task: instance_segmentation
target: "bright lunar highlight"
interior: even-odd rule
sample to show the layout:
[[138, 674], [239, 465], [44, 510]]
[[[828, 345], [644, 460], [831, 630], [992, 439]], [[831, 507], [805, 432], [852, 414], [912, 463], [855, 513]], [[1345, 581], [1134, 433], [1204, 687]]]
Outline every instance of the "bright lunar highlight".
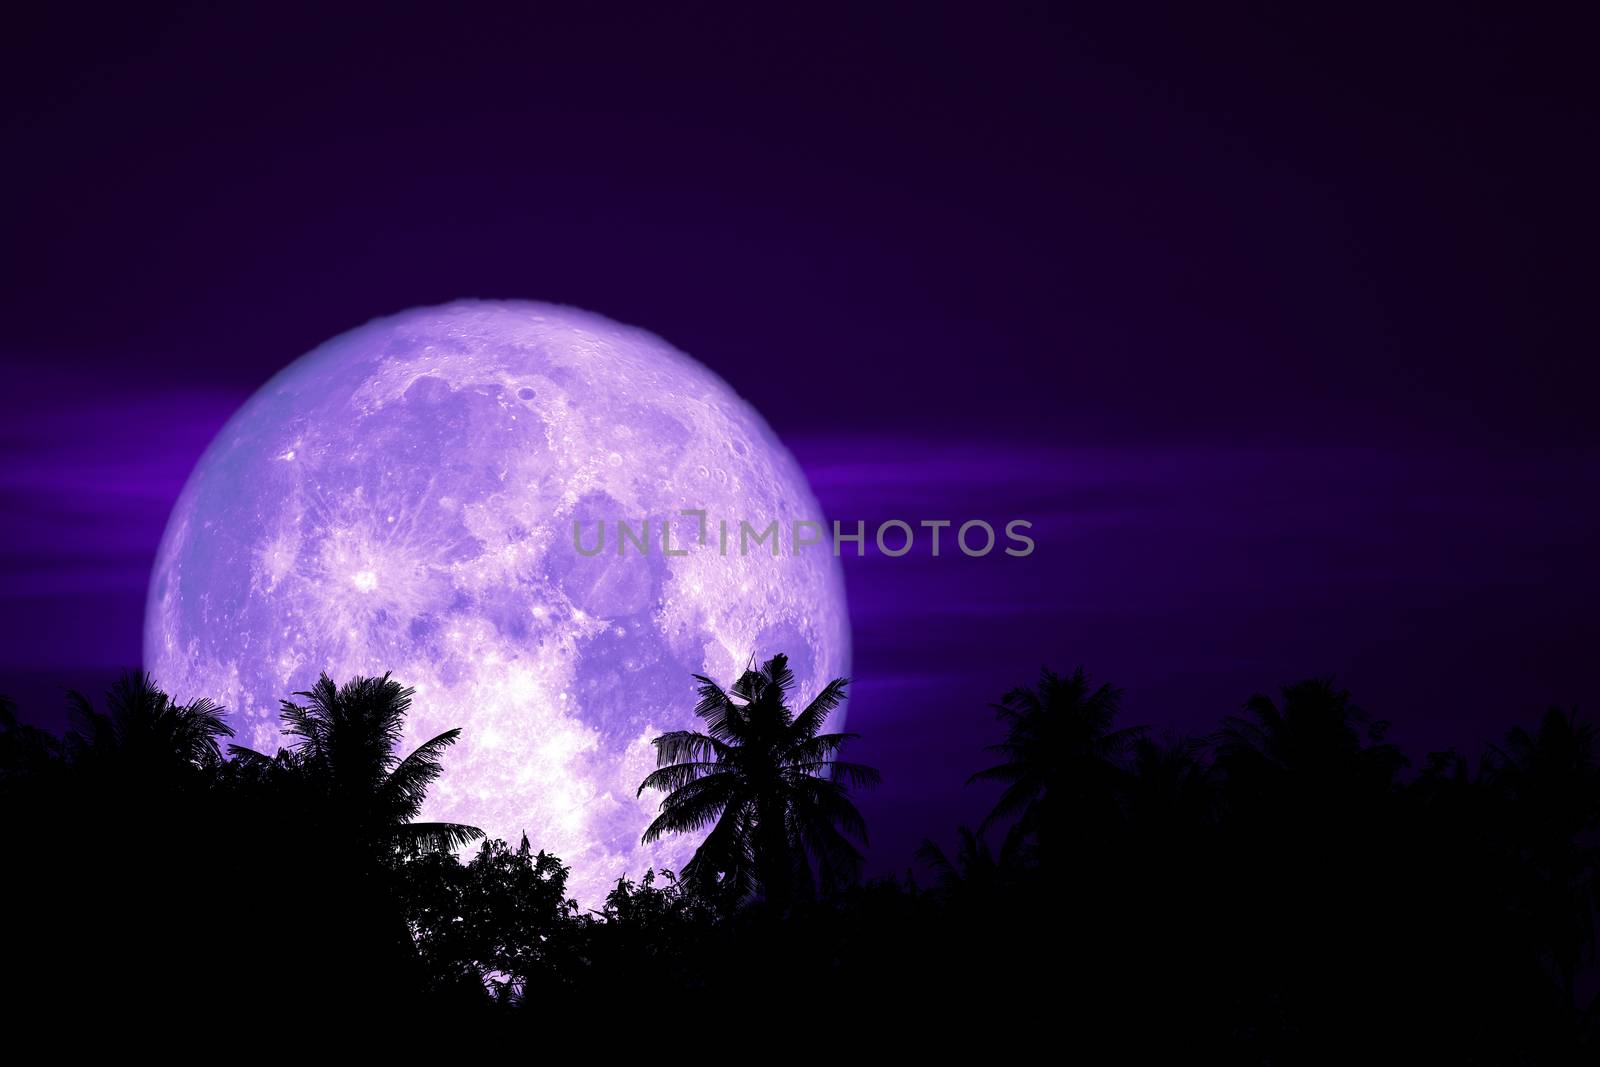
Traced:
[[[789, 653], [803, 700], [848, 669], [849, 631], [839, 565], [827, 544], [773, 556], [765, 547], [744, 555], [695, 544], [698, 523], [683, 508], [757, 526], [822, 518], [803, 475], [758, 415], [713, 373], [652, 335], [574, 309], [528, 303], [466, 302], [384, 318], [331, 341], [289, 366], [248, 401], [205, 453], [174, 508], [156, 563], [146, 614], [146, 660], [157, 680], [182, 700], [205, 695], [224, 702], [240, 742], [269, 753], [280, 745], [279, 701], [328, 671], [337, 681], [388, 671], [416, 690], [407, 746], [455, 726], [464, 728], [422, 817], [470, 823], [514, 843], [522, 833], [572, 866], [572, 893], [594, 907], [617, 877], [655, 866], [679, 869], [699, 842], [677, 838], [644, 848], [638, 840], [661, 798], [634, 792], [654, 764], [652, 737], [693, 724], [693, 673], [730, 681], [751, 659]], [[617, 553], [615, 522], [650, 519], [651, 551]], [[587, 557], [574, 546], [574, 522], [592, 551], [597, 522], [607, 525], [606, 551]], [[661, 520], [671, 524], [675, 556], [661, 552]]]

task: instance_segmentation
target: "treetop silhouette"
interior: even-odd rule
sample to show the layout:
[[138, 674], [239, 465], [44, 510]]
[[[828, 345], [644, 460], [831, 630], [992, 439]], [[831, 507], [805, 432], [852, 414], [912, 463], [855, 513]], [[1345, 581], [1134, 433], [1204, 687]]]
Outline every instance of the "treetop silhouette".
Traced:
[[727, 691], [710, 678], [696, 675], [700, 700], [693, 711], [705, 724], [705, 731], [672, 731], [654, 740], [659, 766], [638, 787], [666, 792], [659, 814], [642, 835], [646, 844], [670, 832], [710, 831], [681, 875], [695, 889], [740, 902], [758, 893], [778, 905], [812, 892], [818, 879], [824, 888], [840, 885], [857, 874], [864, 858], [852, 840], [867, 842], [867, 825], [849, 798], [849, 788], [872, 787], [880, 781], [877, 770], [836, 758], [855, 733], [820, 733], [829, 713], [843, 701], [848, 679], [833, 679], [796, 715], [786, 704], [794, 679], [786, 656], [778, 653], [758, 668], [744, 671]]

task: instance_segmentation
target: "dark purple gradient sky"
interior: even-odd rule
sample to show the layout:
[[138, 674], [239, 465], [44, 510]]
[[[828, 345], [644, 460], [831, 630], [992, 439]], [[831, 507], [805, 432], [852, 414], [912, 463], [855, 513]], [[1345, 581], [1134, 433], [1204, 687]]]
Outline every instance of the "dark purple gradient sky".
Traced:
[[256, 11], [149, 8], [12, 15], [4, 35], [4, 423], [0, 427], [0, 680], [37, 720], [56, 721], [60, 685], [94, 685], [138, 658], [145, 579], [168, 510], [192, 463], [236, 405], [285, 362], [372, 316], [465, 295], [567, 301], [655, 331], [716, 369], [760, 409], [801, 460], [830, 516], [1033, 519], [1039, 547], [1033, 558], [847, 560], [857, 651], [853, 724], [889, 782], [866, 802], [879, 870], [904, 866], [918, 837], [976, 818], [985, 799], [959, 788], [993, 734], [983, 705], [1045, 664], [1088, 667], [1128, 688], [1129, 720], [1199, 732], [1254, 691], [1306, 674], [1337, 673], [1412, 751], [1479, 741], [1552, 702], [1596, 706], [1600, 454], [1593, 314], [1597, 112], [1583, 26], [1444, 8], [1362, 15], [1119, 6], [1116, 15], [1021, 6], [787, 11], [344, 7], [333, 17], [277, 3]]

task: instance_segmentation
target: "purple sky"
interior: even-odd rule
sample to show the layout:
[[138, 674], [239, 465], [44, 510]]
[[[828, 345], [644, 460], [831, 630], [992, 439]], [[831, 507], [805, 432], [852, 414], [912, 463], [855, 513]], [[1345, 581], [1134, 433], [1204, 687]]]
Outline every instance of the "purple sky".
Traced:
[[31, 12], [4, 34], [3, 380], [10, 404], [0, 432], [0, 681], [36, 720], [56, 721], [60, 685], [94, 686], [138, 656], [145, 579], [170, 504], [210, 435], [269, 374], [326, 338], [379, 314], [467, 295], [565, 301], [656, 331], [729, 379], [786, 439], [836, 518], [1031, 518], [1040, 547], [1030, 559], [847, 559], [858, 677], [852, 724], [889, 781], [866, 801], [879, 869], [904, 866], [918, 837], [979, 816], [984, 798], [959, 788], [993, 734], [983, 705], [1045, 664], [1087, 667], [1127, 688], [1129, 720], [1202, 731], [1254, 691], [1308, 674], [1337, 673], [1410, 750], [1478, 742], [1552, 702], [1596, 706], [1600, 449], [1592, 313], [1596, 107], [1578, 27], [1425, 8], [1378, 18], [1126, 8], [1120, 14], [912, 7], [799, 16], [713, 11], [413, 13], [393, 5], [320, 17], [280, 3], [258, 11]]

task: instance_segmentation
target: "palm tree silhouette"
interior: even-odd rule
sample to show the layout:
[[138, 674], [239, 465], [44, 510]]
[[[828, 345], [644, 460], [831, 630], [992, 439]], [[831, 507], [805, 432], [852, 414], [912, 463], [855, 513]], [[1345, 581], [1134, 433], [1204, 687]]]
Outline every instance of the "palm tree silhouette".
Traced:
[[1387, 789], [1408, 761], [1398, 749], [1382, 740], [1389, 724], [1370, 719], [1330, 677], [1299, 682], [1282, 688], [1281, 703], [1259, 693], [1245, 703], [1246, 716], [1228, 716], [1212, 739], [1217, 764], [1231, 781], [1249, 783], [1254, 787], [1273, 781], [1293, 782], [1299, 790], [1327, 798], [1353, 790]]
[[68, 755], [77, 765], [113, 766], [135, 770], [142, 776], [183, 774], [214, 765], [221, 759], [220, 739], [234, 734], [223, 718], [223, 709], [208, 698], [181, 705], [156, 686], [147, 672], [129, 672], [112, 684], [106, 697], [107, 712], [98, 711], [81, 692], [69, 691], [69, 730], [63, 742]]
[[1214, 781], [1211, 767], [1202, 760], [1203, 742], [1181, 737], [1165, 742], [1149, 737], [1140, 737], [1133, 746], [1129, 766], [1129, 776], [1123, 789], [1125, 813], [1128, 822], [1147, 833], [1159, 832], [1174, 836], [1189, 836], [1213, 819], [1215, 814]]
[[987, 750], [1005, 757], [1002, 763], [971, 775], [967, 784], [994, 780], [1007, 785], [990, 813], [979, 826], [980, 834], [1001, 820], [1016, 818], [1018, 833], [1035, 836], [1044, 846], [1066, 828], [1069, 809], [1075, 812], [1080, 826], [1108, 825], [1116, 803], [1117, 786], [1125, 774], [1121, 760], [1145, 731], [1145, 727], [1112, 728], [1121, 700], [1121, 690], [1106, 684], [1095, 687], [1081, 666], [1065, 678], [1044, 668], [1037, 688], [1016, 687], [992, 707], [1007, 729], [1007, 737]]
[[441, 754], [459, 738], [460, 729], [451, 729], [427, 741], [403, 758], [396, 754], [414, 690], [403, 687], [386, 673], [381, 678], [357, 677], [339, 687], [324, 673], [310, 690], [296, 693], [306, 704], [283, 700], [281, 716], [287, 734], [296, 739], [290, 748], [270, 757], [242, 746], [229, 746], [234, 756], [265, 769], [289, 771], [314, 789], [317, 821], [342, 840], [363, 845], [371, 857], [390, 851], [432, 851], [458, 848], [484, 836], [479, 828], [453, 823], [411, 821], [420, 813], [429, 786], [442, 774]]
[[932, 839], [925, 837], [914, 855], [934, 874], [938, 891], [957, 901], [985, 901], [1017, 871], [1022, 857], [1022, 836], [1014, 830], [1005, 835], [998, 857], [981, 834], [964, 825], [958, 828], [959, 837], [956, 854], [953, 859]]
[[62, 747], [60, 741], [48, 731], [18, 721], [16, 703], [9, 697], [0, 694], [0, 787], [13, 777], [24, 778], [30, 774], [39, 774], [46, 768], [54, 765], [60, 756]]
[[652, 843], [666, 833], [711, 830], [681, 874], [686, 884], [733, 902], [741, 902], [758, 892], [779, 906], [813, 885], [812, 861], [824, 886], [838, 885], [858, 872], [863, 856], [847, 836], [867, 842], [865, 821], [848, 797], [848, 786], [871, 787], [881, 780], [876, 769], [835, 759], [842, 746], [857, 734], [819, 732], [828, 714], [843, 700], [848, 679], [832, 679], [798, 716], [784, 703], [794, 678], [786, 656], [778, 653], [758, 669], [746, 670], [727, 692], [709, 678], [696, 675], [700, 699], [694, 713], [706, 723], [706, 731], [672, 731], [654, 740], [659, 766], [638, 787], [666, 792], [659, 814], [643, 834], [643, 843]]

